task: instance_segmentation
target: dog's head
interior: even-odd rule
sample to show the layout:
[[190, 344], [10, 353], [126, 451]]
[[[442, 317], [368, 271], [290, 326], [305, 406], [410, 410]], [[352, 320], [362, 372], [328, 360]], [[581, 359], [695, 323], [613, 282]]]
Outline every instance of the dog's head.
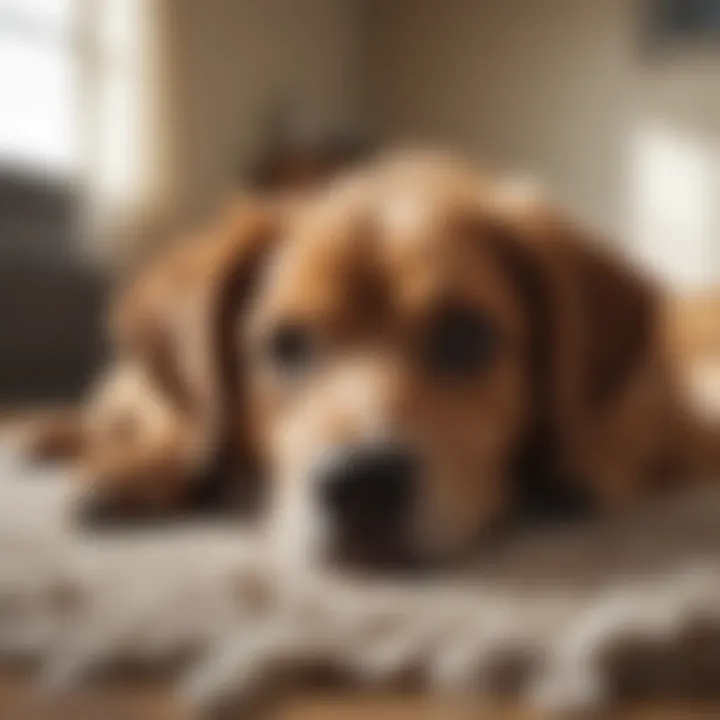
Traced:
[[222, 380], [223, 405], [237, 445], [251, 449], [261, 461], [270, 496], [273, 527], [291, 550], [379, 559], [388, 556], [433, 558], [465, 546], [516, 509], [523, 498], [537, 500], [554, 484], [563, 485], [572, 470], [573, 429], [618, 391], [647, 351], [653, 319], [652, 293], [627, 270], [584, 240], [574, 226], [535, 200], [525, 199], [464, 169], [437, 159], [382, 162], [341, 182], [294, 210], [270, 232], [242, 234], [229, 244], [214, 285], [215, 366]]
[[522, 301], [491, 244], [502, 241], [474, 198], [461, 196], [469, 187], [448, 191], [436, 170], [423, 179], [406, 168], [350, 179], [301, 211], [266, 264], [260, 284], [240, 328], [254, 425], [259, 428], [272, 479], [276, 530], [292, 547], [354, 555], [430, 554], [463, 544], [502, 515], [510, 500], [506, 466], [521, 440], [531, 410], [525, 361], [529, 330]]

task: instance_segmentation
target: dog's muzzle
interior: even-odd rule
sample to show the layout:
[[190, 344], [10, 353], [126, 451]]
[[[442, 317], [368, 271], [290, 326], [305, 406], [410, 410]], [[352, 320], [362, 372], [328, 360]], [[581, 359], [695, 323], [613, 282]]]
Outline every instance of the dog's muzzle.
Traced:
[[376, 543], [395, 540], [403, 533], [413, 505], [418, 469], [418, 464], [414, 455], [405, 448], [384, 443], [346, 446], [335, 450], [323, 461], [318, 469], [316, 478], [320, 504], [339, 537], [358, 542]]

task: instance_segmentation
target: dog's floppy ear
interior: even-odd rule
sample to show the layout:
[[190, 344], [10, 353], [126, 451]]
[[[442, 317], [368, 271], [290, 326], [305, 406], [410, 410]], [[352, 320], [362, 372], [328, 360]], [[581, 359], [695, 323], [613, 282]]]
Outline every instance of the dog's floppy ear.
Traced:
[[183, 422], [194, 428], [192, 435], [198, 439], [197, 466], [212, 462], [230, 433], [239, 387], [239, 375], [234, 360], [234, 319], [251, 290], [256, 273], [276, 237], [276, 216], [270, 205], [246, 201], [225, 214], [206, 234], [182, 244], [148, 268], [125, 291], [117, 303], [112, 330], [119, 352], [141, 366]]
[[574, 399], [579, 411], [596, 412], [625, 388], [651, 350], [659, 328], [659, 308], [656, 291], [651, 282], [634, 269], [630, 262], [618, 254], [607, 244], [603, 244], [581, 227], [544, 203], [536, 203], [519, 214], [514, 221], [520, 240], [534, 256], [539, 270], [544, 276], [555, 329], [556, 360], [563, 360], [558, 370], [572, 377]]
[[[565, 463], [574, 455], [576, 438], [611, 402], [622, 394], [650, 354], [659, 329], [659, 310], [655, 288], [625, 260], [535, 194], [518, 196], [510, 193], [498, 198], [494, 206], [499, 246], [520, 293], [524, 297], [531, 326], [531, 363], [537, 413], [536, 428], [543, 440], [535, 445], [552, 445], [553, 462]], [[572, 473], [572, 468], [565, 467], [560, 471]]]

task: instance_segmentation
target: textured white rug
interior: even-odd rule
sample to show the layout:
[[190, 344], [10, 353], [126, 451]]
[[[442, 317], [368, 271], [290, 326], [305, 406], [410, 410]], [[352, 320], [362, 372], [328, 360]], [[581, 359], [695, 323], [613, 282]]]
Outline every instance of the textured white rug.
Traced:
[[0, 651], [6, 658], [39, 660], [39, 682], [46, 688], [63, 688], [117, 663], [153, 667], [174, 661], [180, 691], [202, 706], [226, 700], [249, 701], [282, 677], [319, 665], [333, 667], [358, 684], [382, 687], [412, 675], [433, 692], [475, 689], [518, 693], [532, 702], [557, 709], [587, 708], [607, 703], [627, 693], [697, 693], [720, 688], [720, 496], [696, 498], [602, 526], [565, 529], [513, 539], [489, 550], [465, 576], [391, 585], [331, 577], [303, 578], [298, 584], [275, 574], [261, 543], [240, 528], [192, 525], [129, 535], [81, 535], [74, 530], [68, 514], [69, 486], [57, 471], [29, 468], [7, 451], [0, 454]]

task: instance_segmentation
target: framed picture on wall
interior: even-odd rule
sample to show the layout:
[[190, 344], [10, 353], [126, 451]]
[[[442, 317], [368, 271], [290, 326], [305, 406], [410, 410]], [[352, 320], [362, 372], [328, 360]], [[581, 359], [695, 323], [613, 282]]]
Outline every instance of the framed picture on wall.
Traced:
[[671, 47], [676, 48], [685, 48], [697, 46], [717, 45], [720, 49], [720, 0], [646, 0], [643, 23], [646, 37], [652, 47], [659, 49]]

